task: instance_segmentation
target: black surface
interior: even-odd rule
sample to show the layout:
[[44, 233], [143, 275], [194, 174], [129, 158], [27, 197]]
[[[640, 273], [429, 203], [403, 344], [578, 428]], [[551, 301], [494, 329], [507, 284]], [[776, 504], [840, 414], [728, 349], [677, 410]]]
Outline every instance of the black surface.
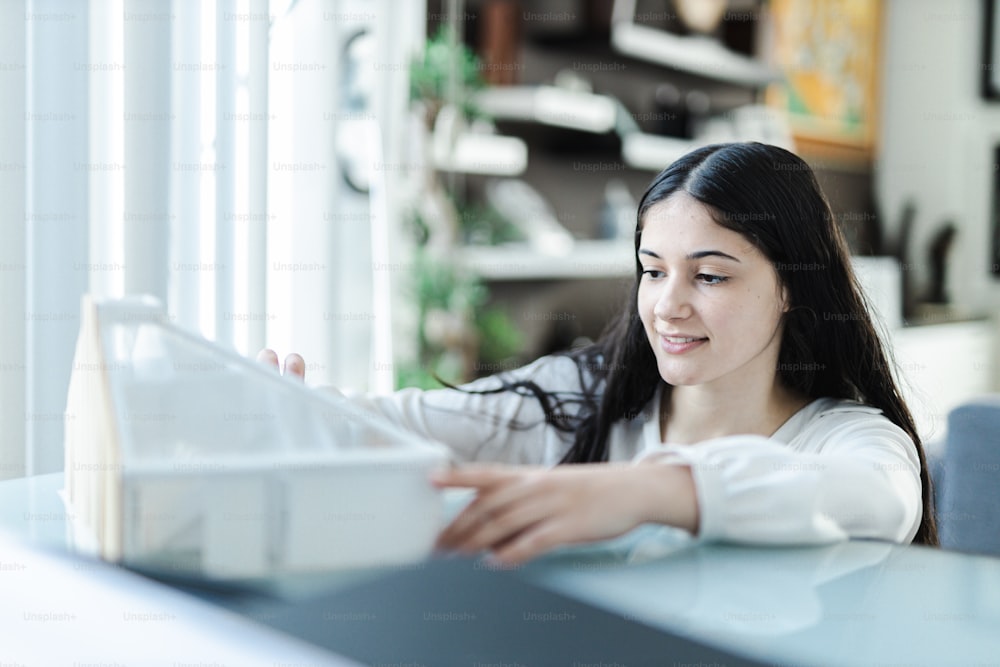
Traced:
[[559, 666], [631, 667], [641, 665], [707, 665], [731, 667], [761, 665], [533, 586], [513, 573], [487, 568], [473, 560], [438, 560], [321, 595], [291, 601], [252, 596], [217, 597], [212, 600], [250, 618], [334, 652], [373, 665], [500, 667]]

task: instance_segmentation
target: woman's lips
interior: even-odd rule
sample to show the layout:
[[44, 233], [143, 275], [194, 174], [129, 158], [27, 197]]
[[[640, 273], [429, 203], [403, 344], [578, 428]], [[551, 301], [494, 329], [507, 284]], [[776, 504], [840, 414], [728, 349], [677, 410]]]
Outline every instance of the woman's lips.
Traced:
[[683, 354], [692, 350], [704, 344], [708, 339], [703, 337], [664, 335], [660, 335], [660, 341], [661, 349], [670, 354]]

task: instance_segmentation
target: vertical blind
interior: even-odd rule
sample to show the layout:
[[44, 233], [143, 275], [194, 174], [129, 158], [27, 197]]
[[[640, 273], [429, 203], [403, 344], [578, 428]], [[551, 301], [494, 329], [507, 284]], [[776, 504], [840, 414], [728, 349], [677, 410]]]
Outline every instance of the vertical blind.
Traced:
[[[373, 185], [373, 199], [346, 186], [336, 155], [343, 128], [344, 44], [359, 31], [375, 35], [375, 58], [403, 64], [423, 39], [424, 2], [336, 0], [2, 0], [0, 8], [0, 258], [0, 479], [61, 470], [65, 401], [79, 319], [79, 300], [86, 291], [103, 298], [146, 293], [164, 302], [170, 321], [247, 355], [266, 345], [304, 354], [312, 383], [382, 390], [392, 387], [390, 288], [374, 279], [372, 252], [391, 254], [390, 240], [398, 230], [399, 206], [384, 183]], [[365, 72], [376, 80], [360, 141], [380, 147], [371, 161], [400, 160], [407, 91], [405, 66]]]

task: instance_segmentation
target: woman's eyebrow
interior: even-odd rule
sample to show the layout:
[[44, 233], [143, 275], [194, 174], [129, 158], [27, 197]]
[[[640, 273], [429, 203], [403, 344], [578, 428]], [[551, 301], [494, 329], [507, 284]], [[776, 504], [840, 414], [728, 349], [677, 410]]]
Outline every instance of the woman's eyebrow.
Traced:
[[[686, 256], [686, 259], [693, 260], [711, 256], [719, 257], [740, 263], [740, 259], [718, 250], [703, 250], [691, 253]], [[650, 256], [659, 259], [663, 259], [660, 255], [648, 249], [640, 248], [638, 254]]]
[[687, 259], [692, 260], [712, 256], [719, 257], [740, 263], [740, 259], [718, 250], [704, 250], [694, 252], [687, 255]]

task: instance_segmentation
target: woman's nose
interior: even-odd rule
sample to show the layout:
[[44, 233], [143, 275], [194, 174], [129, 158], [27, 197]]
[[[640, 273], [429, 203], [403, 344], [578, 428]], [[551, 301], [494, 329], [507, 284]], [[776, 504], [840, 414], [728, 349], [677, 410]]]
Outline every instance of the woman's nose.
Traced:
[[654, 307], [654, 314], [657, 319], [666, 320], [682, 319], [688, 317], [691, 313], [690, 295], [687, 287], [674, 277], [662, 282], [661, 290]]

